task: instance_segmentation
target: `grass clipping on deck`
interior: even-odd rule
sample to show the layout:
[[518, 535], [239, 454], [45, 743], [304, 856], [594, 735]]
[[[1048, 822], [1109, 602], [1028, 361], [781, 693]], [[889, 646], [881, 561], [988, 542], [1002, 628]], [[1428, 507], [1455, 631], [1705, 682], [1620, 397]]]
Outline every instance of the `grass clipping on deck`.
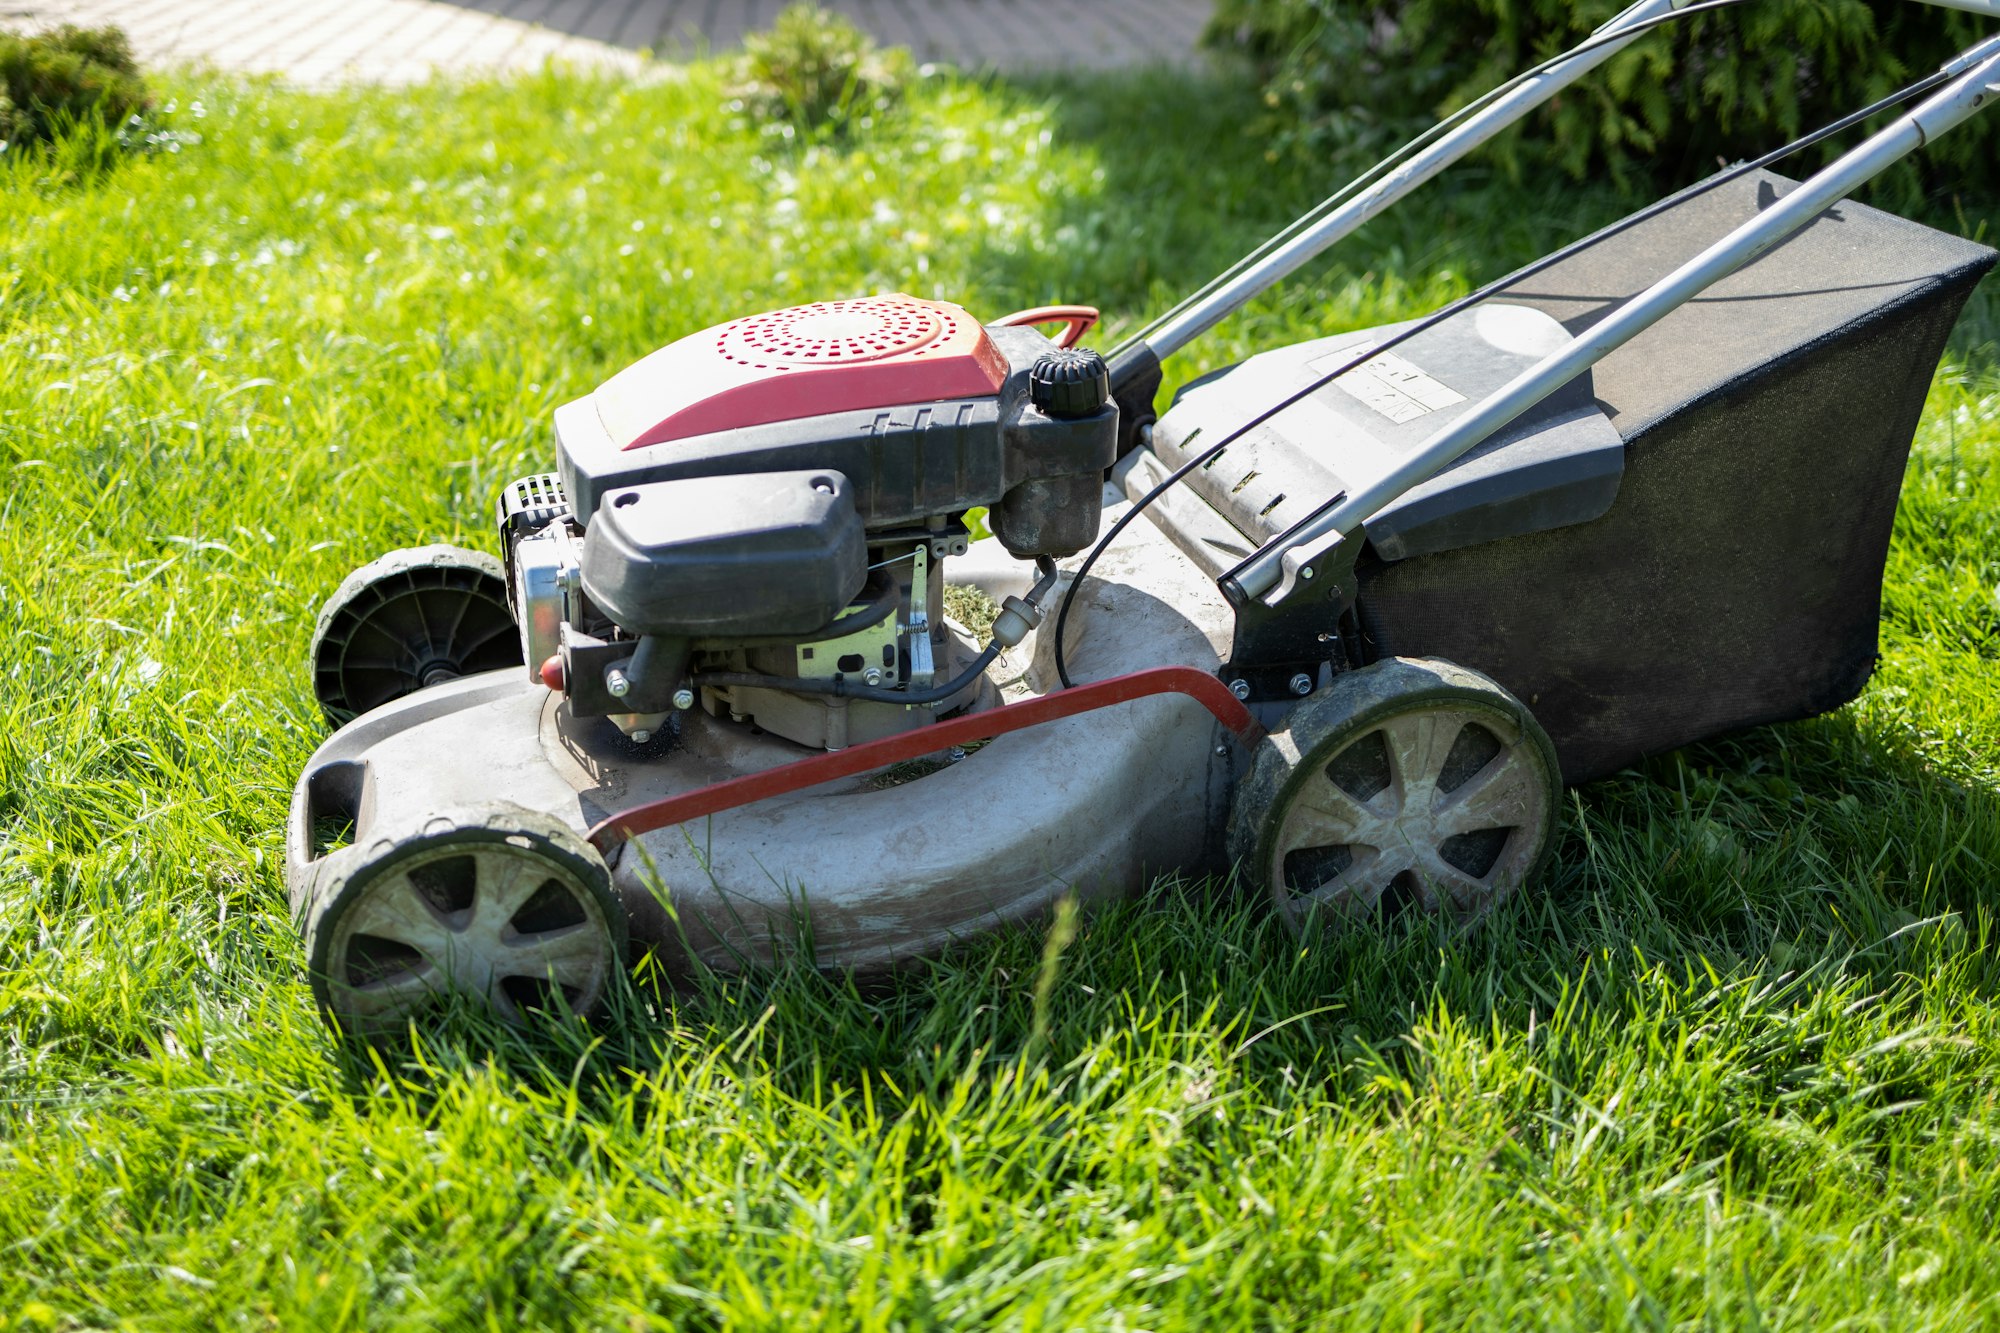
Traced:
[[[973, 643], [982, 646], [991, 639], [991, 628], [1000, 608], [984, 591], [968, 585], [947, 584], [943, 594], [947, 615], [970, 634]], [[988, 742], [974, 741], [956, 746], [941, 754], [923, 756], [891, 765], [867, 779], [868, 784], [877, 791], [892, 788], [938, 772], [983, 747]]]

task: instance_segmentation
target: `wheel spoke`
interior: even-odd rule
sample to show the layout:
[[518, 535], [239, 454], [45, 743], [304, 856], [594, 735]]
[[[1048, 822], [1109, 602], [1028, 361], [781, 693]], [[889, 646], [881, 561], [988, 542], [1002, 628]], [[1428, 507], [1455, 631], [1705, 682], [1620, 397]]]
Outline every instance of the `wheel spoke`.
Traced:
[[[1307, 891], [1291, 894], [1298, 906], [1333, 905], [1356, 915], [1373, 911], [1394, 878], [1412, 867], [1413, 857], [1403, 849], [1354, 846], [1354, 861], [1336, 875]], [[1283, 879], [1283, 859], [1281, 855], [1274, 874]]]
[[1375, 833], [1382, 820], [1380, 815], [1339, 787], [1323, 774], [1313, 774], [1300, 788], [1293, 800], [1280, 841], [1286, 851], [1311, 847], [1334, 846], [1361, 842], [1367, 845], [1377, 845]]
[[405, 595], [415, 615], [422, 634], [425, 647], [424, 657], [434, 658], [438, 653], [436, 639], [429, 617], [425, 612], [423, 590], [413, 586], [410, 592]]
[[460, 605], [454, 614], [446, 634], [445, 643], [447, 649], [454, 643], [465, 618], [478, 599], [477, 592], [470, 588], [462, 592]]
[[1493, 882], [1492, 872], [1485, 878], [1475, 877], [1453, 866], [1434, 853], [1420, 858], [1416, 875], [1426, 899], [1426, 906], [1437, 911], [1447, 899], [1456, 910], [1468, 912], [1483, 908], [1495, 897], [1501, 886]]
[[1398, 804], [1403, 813], [1429, 814], [1436, 799], [1436, 783], [1464, 720], [1446, 713], [1424, 711], [1406, 714], [1384, 723], [1382, 730], [1399, 798]]
[[1434, 815], [1440, 832], [1445, 836], [1496, 828], [1514, 828], [1538, 823], [1543, 792], [1535, 773], [1514, 748], [1505, 749], [1465, 783], [1440, 798]]
[[403, 676], [408, 676], [408, 668], [396, 662], [378, 658], [361, 659], [347, 658], [340, 663], [341, 670], [350, 672], [359, 671], [370, 671], [391, 672]]
[[497, 624], [476, 636], [455, 645], [457, 658], [462, 661], [487, 644], [505, 636], [518, 634], [518, 628], [511, 622]]
[[477, 875], [472, 928], [484, 938], [498, 943], [512, 919], [543, 884], [552, 878], [551, 868], [538, 858], [501, 848], [476, 853]]
[[367, 934], [394, 941], [436, 958], [448, 944], [452, 933], [449, 923], [419, 894], [406, 876], [396, 875], [385, 880], [352, 908], [346, 927], [352, 934]]
[[357, 630], [357, 635], [362, 632], [371, 633], [392, 649], [398, 662], [409, 662], [408, 666], [399, 665], [396, 669], [410, 674], [421, 665], [421, 659], [409, 645], [397, 637], [379, 621], [369, 620], [361, 623]]
[[446, 977], [427, 960], [413, 967], [360, 985], [344, 984], [340, 987], [345, 1010], [361, 1018], [376, 1018], [394, 1014], [442, 994], [446, 982]]
[[592, 980], [606, 956], [602, 934], [591, 920], [576, 925], [550, 931], [515, 936], [507, 941], [505, 959], [496, 960], [496, 971], [506, 975], [542, 978], [582, 988]]

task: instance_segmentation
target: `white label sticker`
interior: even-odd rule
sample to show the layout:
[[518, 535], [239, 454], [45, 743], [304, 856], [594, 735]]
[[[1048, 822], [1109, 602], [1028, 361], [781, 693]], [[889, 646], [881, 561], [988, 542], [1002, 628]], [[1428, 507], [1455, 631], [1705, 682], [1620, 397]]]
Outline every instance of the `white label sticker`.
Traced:
[[[1395, 423], [1408, 422], [1443, 407], [1464, 401], [1464, 396], [1394, 353], [1383, 353], [1332, 382], [1336, 387]], [[1341, 353], [1313, 365], [1322, 373], [1336, 368], [1353, 354]]]

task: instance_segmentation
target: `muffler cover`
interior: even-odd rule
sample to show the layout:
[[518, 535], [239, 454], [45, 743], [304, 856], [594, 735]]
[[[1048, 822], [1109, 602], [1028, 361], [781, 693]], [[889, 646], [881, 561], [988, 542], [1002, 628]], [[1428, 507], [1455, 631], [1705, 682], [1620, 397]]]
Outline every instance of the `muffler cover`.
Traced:
[[807, 470], [673, 480], [626, 487], [608, 493], [585, 533], [581, 577], [588, 599], [622, 628], [639, 635], [716, 638], [810, 633], [831, 621], [858, 596], [866, 577], [866, 546], [848, 479], [836, 470]]

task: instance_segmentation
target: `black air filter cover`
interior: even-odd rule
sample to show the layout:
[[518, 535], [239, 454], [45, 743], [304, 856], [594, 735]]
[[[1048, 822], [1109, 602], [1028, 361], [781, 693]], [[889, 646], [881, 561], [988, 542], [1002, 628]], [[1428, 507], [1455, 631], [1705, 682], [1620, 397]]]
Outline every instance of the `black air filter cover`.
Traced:
[[830, 469], [681, 479], [611, 490], [585, 533], [582, 582], [589, 599], [620, 627], [634, 634], [710, 638], [810, 633], [830, 622], [855, 599], [867, 576], [863, 529], [846, 476]]
[[[1597, 364], [1593, 392], [1625, 445], [1624, 473], [1608, 511], [1588, 522], [1405, 559], [1364, 561], [1360, 605], [1371, 654], [1436, 655], [1485, 671], [1530, 705], [1556, 743], [1569, 781], [1607, 775], [1643, 756], [1747, 725], [1811, 716], [1854, 698], [1874, 667], [1883, 565], [1908, 451], [1938, 359], [1965, 298], [1997, 258], [1992, 250], [1853, 203], [1841, 203], [1789, 240]], [[1784, 178], [1761, 172], [1690, 200], [1510, 287], [1496, 299], [1538, 308], [1577, 333], [1793, 188]]]

